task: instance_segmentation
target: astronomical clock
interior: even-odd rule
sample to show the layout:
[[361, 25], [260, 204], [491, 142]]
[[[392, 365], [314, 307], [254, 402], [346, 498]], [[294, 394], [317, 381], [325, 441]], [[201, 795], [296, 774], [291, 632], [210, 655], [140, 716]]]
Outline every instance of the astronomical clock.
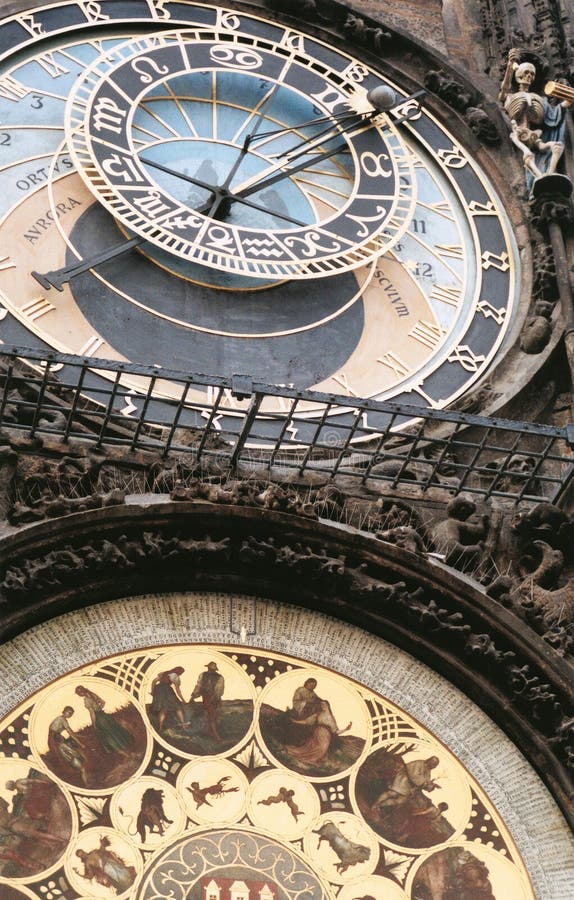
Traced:
[[[512, 344], [522, 316], [519, 247], [502, 200], [501, 177], [481, 166], [457, 130], [416, 80], [352, 41], [324, 17], [307, 23], [276, 0], [240, 3], [181, 0], [66, 0], [28, 5], [0, 19], [0, 344], [19, 350], [18, 373], [46, 373], [60, 411], [73, 395], [68, 425], [77, 409], [126, 415], [116, 447], [91, 444], [89, 414], [80, 440], [58, 441], [58, 425], [45, 437], [1, 442], [0, 541], [11, 559], [0, 567], [1, 622], [8, 635], [0, 665], [0, 900], [554, 900], [571, 896], [574, 850], [555, 802], [515, 745], [526, 734], [539, 771], [552, 754], [539, 738], [549, 720], [562, 756], [547, 776], [555, 796], [568, 805], [563, 759], [572, 718], [555, 696], [571, 696], [540, 635], [531, 636], [467, 574], [459, 577], [423, 538], [423, 514], [382, 491], [353, 495], [361, 524], [347, 523], [345, 501], [317, 478], [286, 485], [198, 471], [190, 454], [133, 454], [121, 444], [148, 422], [163, 436], [181, 427], [211, 438], [214, 425], [234, 443], [248, 419], [249, 392], [209, 388], [221, 377], [272, 387], [253, 413], [262, 447], [292, 447], [291, 463], [330, 417], [357, 428], [352, 398], [374, 400], [359, 436], [373, 448], [392, 418], [445, 409], [485, 382]], [[490, 522], [466, 497], [455, 525], [466, 560], [483, 551]], [[279, 390], [303, 391], [295, 431]], [[26, 405], [34, 387], [19, 380], [25, 417], [38, 418]], [[382, 517], [390, 511], [402, 542], [392, 543]], [[563, 547], [572, 534], [558, 515]]]
[[[132, 0], [128, 3], [64, 3], [40, 8], [3, 23], [0, 33], [3, 57], [0, 85], [0, 294], [3, 343], [156, 366], [157, 372], [149, 414], [161, 423], [182, 391], [168, 376], [168, 370], [227, 376], [241, 374], [276, 385], [441, 408], [462, 394], [486, 372], [500, 349], [518, 304], [517, 254], [509, 224], [492, 183], [446, 126], [427, 110], [422, 95], [364, 61], [298, 28], [224, 6]], [[213, 397], [200, 387], [188, 389], [182, 424], [203, 424]], [[261, 408], [261, 433], [276, 438], [281, 432], [282, 401], [267, 399]], [[105, 405], [106, 380], [90, 373], [81, 386], [95, 401]], [[223, 429], [237, 431], [241, 401], [229, 398]], [[137, 409], [138, 378], [125, 375], [121, 382]], [[312, 421], [318, 414], [309, 403], [302, 412]], [[384, 417], [369, 422], [374, 431]]]

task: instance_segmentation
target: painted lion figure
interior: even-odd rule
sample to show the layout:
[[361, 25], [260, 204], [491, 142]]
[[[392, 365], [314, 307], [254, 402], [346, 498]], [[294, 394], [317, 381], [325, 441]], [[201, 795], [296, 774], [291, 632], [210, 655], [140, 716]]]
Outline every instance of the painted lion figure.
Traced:
[[142, 843], [146, 842], [146, 828], [151, 833], [156, 832], [163, 836], [164, 833], [164, 826], [172, 824], [172, 820], [168, 819], [165, 813], [163, 805], [164, 799], [164, 794], [162, 790], [153, 788], [147, 788], [142, 795], [140, 810], [137, 817], [136, 823], [136, 827]]

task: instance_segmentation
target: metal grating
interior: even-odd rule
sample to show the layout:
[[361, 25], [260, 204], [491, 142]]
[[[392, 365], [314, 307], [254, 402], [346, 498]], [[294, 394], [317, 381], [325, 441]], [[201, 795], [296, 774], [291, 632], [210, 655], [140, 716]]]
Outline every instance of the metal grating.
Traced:
[[[176, 452], [190, 455], [199, 463], [230, 469], [266, 470], [290, 478], [312, 474], [351, 480], [362, 486], [390, 488], [397, 492], [448, 492], [451, 496], [461, 492], [519, 503], [558, 502], [569, 486], [574, 470], [574, 426], [562, 428], [332, 394], [298, 390], [256, 382], [245, 376], [222, 378], [14, 347], [0, 351], [0, 427], [24, 432], [30, 438], [49, 435], [58, 440], [88, 442], [99, 447], [122, 447], [134, 450], [154, 450], [165, 456]], [[172, 398], [157, 403], [158, 384], [170, 381]]]

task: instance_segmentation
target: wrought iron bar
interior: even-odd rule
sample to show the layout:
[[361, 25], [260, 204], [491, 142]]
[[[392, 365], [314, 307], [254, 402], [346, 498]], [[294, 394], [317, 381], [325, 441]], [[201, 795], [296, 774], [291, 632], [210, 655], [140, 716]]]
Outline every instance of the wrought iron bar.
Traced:
[[[387, 485], [394, 491], [410, 491], [415, 483], [419, 490], [447, 491], [451, 495], [465, 491], [479, 497], [530, 503], [561, 497], [574, 476], [573, 427], [558, 427], [353, 397], [255, 382], [246, 376], [218, 377], [140, 365], [16, 347], [0, 351], [0, 427], [55, 435], [64, 442], [77, 438], [101, 446], [122, 446], [128, 449], [153, 449], [165, 456], [170, 452], [193, 454], [197, 460], [215, 460], [231, 469], [240, 464], [268, 471], [277, 463], [300, 476], [325, 474], [332, 479], [352, 477], [363, 483]], [[131, 417], [117, 411], [117, 400], [123, 402], [135, 383], [141, 409]], [[154, 391], [159, 378], [179, 387], [173, 401], [156, 398]], [[520, 473], [510, 464], [514, 456], [527, 456], [530, 468]], [[238, 401], [233, 410], [226, 402], [228, 396]], [[249, 407], [240, 405], [250, 395]]]

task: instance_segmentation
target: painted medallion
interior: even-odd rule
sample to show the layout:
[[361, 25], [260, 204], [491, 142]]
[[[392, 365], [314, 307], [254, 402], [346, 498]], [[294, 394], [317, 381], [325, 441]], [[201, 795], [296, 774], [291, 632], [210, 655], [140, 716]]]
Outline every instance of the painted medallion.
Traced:
[[533, 900], [527, 874], [508, 832], [492, 804], [454, 755], [422, 726], [381, 695], [333, 671], [283, 654], [221, 645], [183, 644], [126, 652], [81, 667], [40, 690], [0, 722], [0, 897], [4, 900], [57, 897], [75, 900], [310, 900], [508, 900]]

